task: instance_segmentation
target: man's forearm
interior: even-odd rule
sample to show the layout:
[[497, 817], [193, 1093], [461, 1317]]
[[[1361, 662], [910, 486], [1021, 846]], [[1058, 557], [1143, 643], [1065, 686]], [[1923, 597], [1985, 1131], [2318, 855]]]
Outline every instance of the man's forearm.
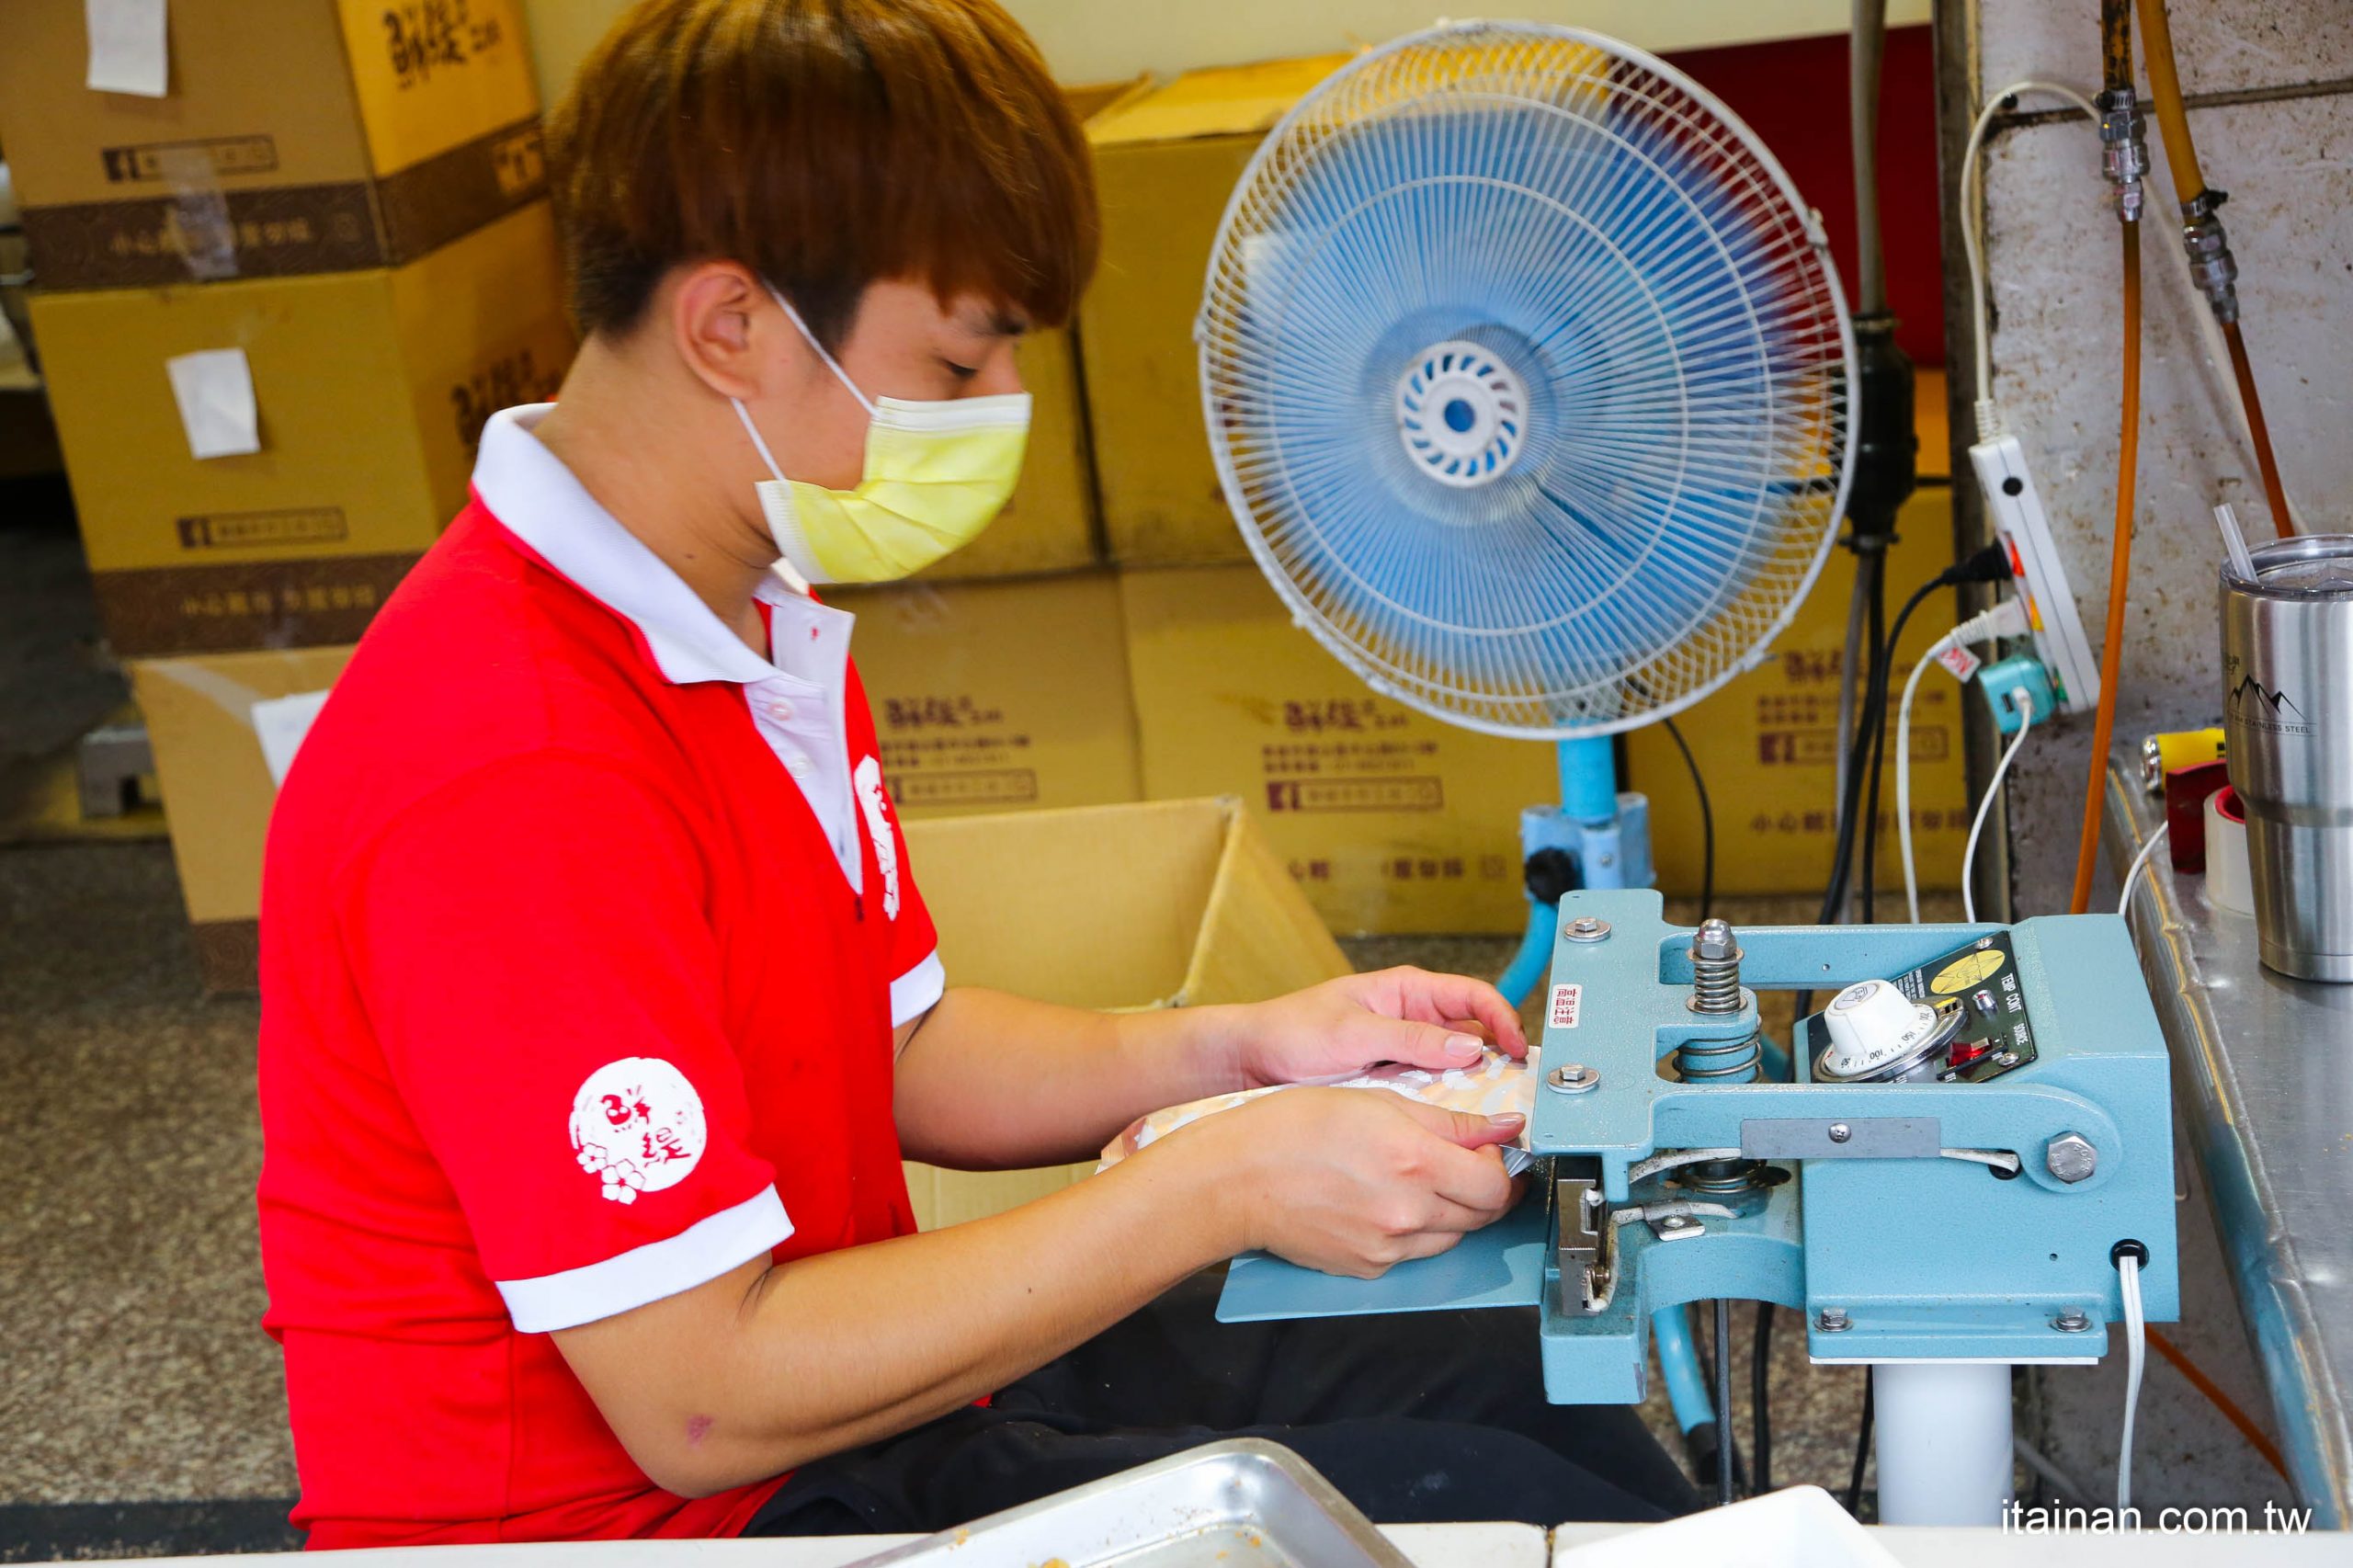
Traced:
[[1211, 1006], [1113, 1015], [1048, 1005], [990, 991], [959, 988], [949, 990], [909, 1040], [896, 1068], [895, 1115], [903, 1148], [909, 1157], [962, 1168], [1014, 1168], [1086, 1159], [1135, 1118], [1165, 1107], [1243, 1086], [1233, 1009]]
[[998, 1389], [1116, 1322], [1192, 1272], [1244, 1245], [1233, 1205], [1222, 1197], [1214, 1171], [1155, 1153], [1088, 1182], [998, 1216], [925, 1234], [826, 1254], [770, 1268], [763, 1259], [710, 1284], [607, 1321], [557, 1334], [557, 1343], [640, 1466], [666, 1489], [700, 1494], [779, 1473], [817, 1458], [899, 1432]]

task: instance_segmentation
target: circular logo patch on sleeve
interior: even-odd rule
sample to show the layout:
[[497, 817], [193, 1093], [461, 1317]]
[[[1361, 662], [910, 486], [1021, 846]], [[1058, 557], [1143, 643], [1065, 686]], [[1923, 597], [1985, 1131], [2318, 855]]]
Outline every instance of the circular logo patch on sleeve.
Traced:
[[633, 1203], [642, 1192], [658, 1192], [680, 1183], [697, 1165], [708, 1142], [701, 1098], [688, 1080], [670, 1063], [659, 1059], [632, 1057], [615, 1061], [591, 1074], [577, 1091], [571, 1112], [570, 1138], [582, 1169], [600, 1179], [602, 1197], [623, 1204]]

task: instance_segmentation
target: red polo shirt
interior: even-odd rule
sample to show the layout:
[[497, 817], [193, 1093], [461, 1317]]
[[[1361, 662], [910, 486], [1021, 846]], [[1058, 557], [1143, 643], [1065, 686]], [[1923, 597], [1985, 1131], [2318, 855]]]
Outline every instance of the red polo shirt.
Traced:
[[764, 592], [771, 653], [753, 653], [529, 434], [540, 409], [501, 414], [485, 432], [472, 505], [381, 611], [300, 750], [272, 819], [263, 899], [260, 1230], [271, 1333], [282, 1343], [301, 1497], [294, 1517], [318, 1545], [733, 1533], [775, 1483], [690, 1501], [657, 1490], [621, 1449], [548, 1335], [695, 1287], [765, 1253], [782, 1261], [912, 1231], [892, 1115], [892, 1028], [937, 1002], [944, 977], [880, 769], [871, 717], [847, 652], [851, 617], [776, 585]]

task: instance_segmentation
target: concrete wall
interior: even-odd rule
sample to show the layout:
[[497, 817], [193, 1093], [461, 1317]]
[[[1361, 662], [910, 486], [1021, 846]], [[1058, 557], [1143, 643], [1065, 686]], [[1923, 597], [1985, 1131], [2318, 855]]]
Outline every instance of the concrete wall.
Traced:
[[[2243, 322], [2288, 491], [2310, 529], [2346, 529], [2353, 481], [2353, 6], [2341, 0], [2172, 0], [2170, 15], [2200, 163], [2208, 182], [2231, 193], [2223, 214], [2239, 264]], [[1994, 387], [2007, 423], [2022, 433], [2095, 650], [2104, 629], [2119, 437], [2118, 234], [2098, 173], [2097, 138], [2085, 120], [2033, 115], [2041, 99], [1992, 138], [1985, 169]], [[2139, 500], [2117, 735], [2131, 744], [2151, 731], [2217, 722], [2221, 710], [2212, 504], [2230, 499], [2257, 540], [2270, 535], [2260, 482], [2228, 399], [2229, 369], [2198, 326], [2205, 307], [2186, 281], [2163, 148], [2153, 119], [2147, 132], [2153, 164], [2143, 250], [2147, 306]], [[1973, 55], [1967, 101], [2026, 75], [2098, 89], [2097, 8], [2092, 0], [1974, 0], [1939, 20], [1947, 49], [1946, 138]], [[2086, 716], [2030, 742], [2014, 767], [2008, 804], [2016, 908], [2020, 915], [2063, 910], [2072, 879], [2092, 725]], [[1958, 312], [1949, 321], [1957, 408], [1967, 408], [1968, 325]], [[1955, 241], [1950, 283], [1966, 289]]]
[[[1199, 66], [1325, 52], [1386, 40], [1425, 25], [1449, 9], [1438, 0], [1004, 0], [1008, 9], [1031, 31], [1059, 78], [1074, 84], [1120, 80], [1147, 71], [1167, 74]], [[1526, 16], [1589, 28], [1657, 51], [1847, 30], [1849, 0], [1518, 0], [1492, 12], [1471, 6], [1453, 14]], [[527, 0], [544, 95], [552, 102], [582, 56], [631, 0]], [[1930, 0], [1890, 0], [1891, 24], [1927, 21]]]

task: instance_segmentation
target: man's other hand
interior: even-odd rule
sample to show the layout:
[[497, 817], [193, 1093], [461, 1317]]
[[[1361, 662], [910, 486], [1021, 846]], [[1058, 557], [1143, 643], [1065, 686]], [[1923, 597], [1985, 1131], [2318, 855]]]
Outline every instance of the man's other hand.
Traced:
[[1399, 967], [1337, 979], [1271, 1001], [1236, 1009], [1237, 1059], [1245, 1087], [1341, 1078], [1379, 1064], [1395, 1062], [1439, 1072], [1475, 1064], [1490, 1044], [1513, 1058], [1524, 1058], [1529, 1046], [1518, 1017], [1493, 984], [1467, 977]]

